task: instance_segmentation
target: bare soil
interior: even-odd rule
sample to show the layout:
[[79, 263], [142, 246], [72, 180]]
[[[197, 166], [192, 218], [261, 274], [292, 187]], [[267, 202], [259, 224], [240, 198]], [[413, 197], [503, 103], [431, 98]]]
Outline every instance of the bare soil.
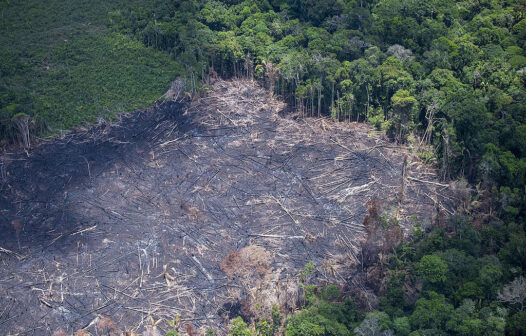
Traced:
[[365, 228], [372, 201], [379, 205], [388, 225], [398, 222], [396, 237], [407, 236], [416, 222], [426, 227], [452, 214], [459, 201], [451, 196], [448, 186], [437, 181], [435, 169], [421, 163], [407, 148], [394, 146], [365, 124], [336, 123], [326, 119], [301, 119], [287, 111], [287, 107], [253, 82], [239, 81], [217, 81], [207, 96], [187, 102], [164, 101], [147, 110], [124, 116], [119, 123], [101, 123], [89, 129], [79, 129], [61, 138], [47, 141], [28, 153], [4, 154], [3, 168], [6, 173], [0, 185], [0, 334], [32, 334], [36, 335], [69, 334], [82, 329], [93, 334], [117, 334], [124, 329], [141, 332], [155, 324], [159, 330], [166, 330], [168, 321], [180, 316], [182, 329], [203, 330], [209, 327], [225, 329], [230, 318], [242, 315], [249, 319], [268, 315], [273, 304], [279, 304], [285, 313], [294, 311], [302, 298], [298, 282], [306, 264], [311, 260], [317, 268], [309, 281], [353, 286], [353, 275], [363, 270], [365, 243], [381, 244], [381, 240]]

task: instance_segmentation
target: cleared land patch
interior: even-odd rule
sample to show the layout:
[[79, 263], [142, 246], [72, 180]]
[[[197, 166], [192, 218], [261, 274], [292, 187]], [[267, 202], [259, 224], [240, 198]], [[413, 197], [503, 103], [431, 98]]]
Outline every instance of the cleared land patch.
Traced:
[[406, 149], [394, 147], [364, 124], [335, 123], [325, 119], [295, 120], [284, 104], [270, 97], [266, 91], [250, 81], [217, 81], [208, 95], [190, 102], [162, 102], [147, 110], [125, 116], [116, 124], [102, 123], [90, 129], [80, 129], [62, 138], [42, 144], [29, 154], [11, 154], [3, 157], [6, 176], [1, 183], [0, 214], [0, 259], [0, 329], [1, 333], [64, 329], [69, 332], [83, 328], [93, 331], [102, 320], [113, 327], [142, 330], [153, 320], [171, 320], [177, 315], [195, 328], [224, 327], [225, 321], [240, 314], [247, 318], [268, 315], [273, 304], [279, 304], [287, 312], [295, 309], [302, 292], [297, 284], [306, 264], [312, 261], [315, 267], [311, 281], [352, 286], [360, 266], [390, 244], [384, 237], [379, 237], [370, 223], [372, 218], [383, 220], [392, 240], [400, 239], [417, 222], [425, 226], [451, 214], [459, 201], [451, 196], [448, 186], [436, 181], [436, 172], [418, 161]]

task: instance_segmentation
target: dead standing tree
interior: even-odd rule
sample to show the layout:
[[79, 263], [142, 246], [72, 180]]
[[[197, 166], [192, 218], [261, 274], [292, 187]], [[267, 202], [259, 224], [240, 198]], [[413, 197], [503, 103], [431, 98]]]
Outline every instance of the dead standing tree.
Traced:
[[165, 100], [166, 101], [170, 101], [177, 102], [180, 97], [183, 96], [184, 90], [186, 86], [185, 83], [184, 79], [179, 78], [177, 79], [171, 83], [171, 85], [169, 89], [161, 98]]
[[13, 116], [12, 120], [16, 125], [20, 133], [21, 138], [25, 149], [29, 149], [31, 145], [30, 142], [30, 134], [29, 127], [31, 119], [27, 114], [23, 113], [19, 113], [14, 116]]
[[274, 94], [274, 86], [276, 78], [277, 73], [277, 69], [275, 68], [271, 62], [267, 62], [265, 61], [263, 62], [265, 69], [266, 79], [267, 83], [267, 87], [272, 95]]
[[4, 156], [0, 154], [0, 182], [2, 182], [7, 178], [6, 165], [6, 160]]

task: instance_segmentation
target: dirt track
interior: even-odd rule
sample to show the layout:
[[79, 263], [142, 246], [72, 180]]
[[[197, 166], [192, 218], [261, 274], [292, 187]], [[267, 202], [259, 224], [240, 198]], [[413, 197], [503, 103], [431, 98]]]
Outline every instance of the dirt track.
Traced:
[[[177, 315], [195, 327], [222, 326], [228, 317], [265, 315], [275, 303], [292, 312], [298, 299], [298, 276], [308, 262], [313, 261], [316, 268], [312, 281], [347, 283], [363, 258], [360, 248], [368, 236], [363, 225], [369, 201], [379, 200], [386, 215], [398, 218], [401, 228], [407, 232], [414, 221], [426, 224], [452, 212], [453, 200], [445, 198], [447, 188], [434, 181], [435, 172], [412, 158], [404, 149], [394, 148], [366, 125], [338, 123], [320, 119], [297, 120], [280, 116], [286, 107], [253, 83], [243, 81], [229, 82], [217, 81], [209, 95], [191, 103], [168, 102], [125, 117], [117, 124], [101, 124], [40, 145], [28, 155], [24, 153], [6, 155], [7, 178], [0, 183], [0, 334], [20, 334], [50, 335], [60, 327], [69, 333], [84, 327], [95, 335], [106, 329], [126, 328], [141, 331], [154, 319], [171, 320]], [[257, 302], [261, 308], [258, 313], [253, 310]]]

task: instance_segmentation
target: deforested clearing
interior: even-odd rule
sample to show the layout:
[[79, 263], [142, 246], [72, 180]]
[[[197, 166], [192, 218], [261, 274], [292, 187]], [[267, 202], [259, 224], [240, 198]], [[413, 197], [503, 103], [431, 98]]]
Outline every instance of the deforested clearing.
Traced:
[[435, 168], [426, 165], [407, 148], [390, 143], [368, 125], [301, 117], [254, 82], [246, 80], [225, 81], [216, 80], [206, 95], [191, 100], [159, 102], [149, 109], [124, 116], [116, 123], [101, 122], [89, 129], [78, 129], [65, 136], [44, 142], [30, 153], [12, 153], [4, 156], [6, 175], [1, 184], [0, 249], [0, 305], [14, 318], [2, 321], [1, 331], [20, 332], [65, 329], [69, 331], [94, 329], [109, 315], [111, 323], [140, 332], [153, 321], [170, 321], [177, 316], [197, 329], [211, 327], [224, 331], [230, 318], [241, 315], [247, 320], [269, 316], [273, 304], [279, 304], [285, 314], [295, 311], [301, 303], [299, 279], [306, 276], [305, 265], [312, 261], [315, 269], [307, 275], [319, 284], [336, 283], [367, 302], [376, 298], [361, 285], [373, 265], [402, 240], [410, 236], [414, 228], [443, 223], [465, 199], [450, 185], [439, 182]]

